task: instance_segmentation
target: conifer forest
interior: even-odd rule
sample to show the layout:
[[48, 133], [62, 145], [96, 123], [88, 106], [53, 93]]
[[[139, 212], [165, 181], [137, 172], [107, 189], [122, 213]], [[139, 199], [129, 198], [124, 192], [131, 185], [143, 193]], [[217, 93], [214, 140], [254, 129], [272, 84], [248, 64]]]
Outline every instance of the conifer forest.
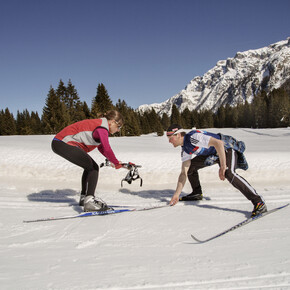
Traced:
[[96, 96], [92, 98], [92, 102], [88, 105], [86, 102], [82, 102], [75, 87], [69, 79], [66, 86], [61, 79], [57, 88], [50, 87], [41, 115], [34, 111], [30, 112], [26, 109], [14, 116], [8, 108], [0, 108], [0, 135], [34, 135], [55, 134], [68, 125], [84, 119], [97, 118], [101, 115], [109, 110], [114, 109], [118, 110], [124, 117], [125, 123], [120, 132], [120, 136], [137, 136], [156, 132], [158, 136], [162, 136], [164, 131], [172, 123], [180, 123], [186, 130], [195, 127], [200, 129], [207, 128], [269, 128], [286, 127], [290, 126], [290, 96], [289, 87], [285, 86], [268, 93], [263, 91], [255, 97], [251, 103], [246, 102], [233, 107], [227, 105], [221, 106], [216, 113], [209, 110], [196, 111], [196, 110], [191, 111], [187, 109], [180, 113], [177, 107], [173, 104], [171, 117], [164, 113], [161, 117], [153, 110], [141, 113], [127, 105], [125, 101], [120, 99], [114, 105], [104, 84], [102, 83], [98, 84], [97, 89]]

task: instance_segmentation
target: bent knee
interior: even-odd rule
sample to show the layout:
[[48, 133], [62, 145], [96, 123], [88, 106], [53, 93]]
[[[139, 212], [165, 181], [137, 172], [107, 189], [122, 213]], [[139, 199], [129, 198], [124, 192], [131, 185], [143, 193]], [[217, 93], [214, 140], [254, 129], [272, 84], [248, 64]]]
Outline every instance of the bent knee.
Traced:
[[231, 183], [232, 183], [235, 177], [235, 173], [229, 169], [228, 168], [225, 172], [225, 178]]

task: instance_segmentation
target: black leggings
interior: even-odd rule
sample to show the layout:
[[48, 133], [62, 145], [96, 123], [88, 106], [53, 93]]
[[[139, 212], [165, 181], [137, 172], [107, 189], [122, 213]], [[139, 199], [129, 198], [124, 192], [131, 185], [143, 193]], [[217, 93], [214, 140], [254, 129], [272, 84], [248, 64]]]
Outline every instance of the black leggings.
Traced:
[[99, 167], [95, 161], [83, 150], [78, 147], [69, 145], [64, 142], [56, 140], [53, 140], [51, 146], [53, 151], [57, 154], [76, 165], [82, 167], [84, 170], [82, 177], [82, 188], [81, 195], [90, 195], [94, 196], [95, 190], [97, 185], [99, 172]]

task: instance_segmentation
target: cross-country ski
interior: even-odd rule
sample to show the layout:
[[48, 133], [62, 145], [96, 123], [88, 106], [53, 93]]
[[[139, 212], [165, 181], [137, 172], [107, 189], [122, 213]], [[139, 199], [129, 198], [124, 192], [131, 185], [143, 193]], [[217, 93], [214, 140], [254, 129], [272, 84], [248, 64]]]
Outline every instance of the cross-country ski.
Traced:
[[196, 242], [201, 243], [205, 243], [215, 239], [224, 235], [239, 228], [243, 226], [259, 219], [286, 207], [290, 204], [285, 204], [285, 205], [278, 207], [253, 217], [251, 217], [237, 224], [222, 232], [207, 239], [203, 240], [197, 238], [196, 236], [192, 235], [191, 236]]
[[128, 212], [141, 211], [146, 211], [170, 206], [167, 204], [165, 205], [159, 205], [146, 207], [140, 208], [132, 208], [114, 209], [103, 211], [86, 212], [74, 215], [62, 216], [53, 217], [36, 219], [32, 220], [25, 220], [22, 222], [27, 223], [37, 222], [52, 221], [68, 219], [81, 218], [87, 217], [102, 216], [103, 216]]

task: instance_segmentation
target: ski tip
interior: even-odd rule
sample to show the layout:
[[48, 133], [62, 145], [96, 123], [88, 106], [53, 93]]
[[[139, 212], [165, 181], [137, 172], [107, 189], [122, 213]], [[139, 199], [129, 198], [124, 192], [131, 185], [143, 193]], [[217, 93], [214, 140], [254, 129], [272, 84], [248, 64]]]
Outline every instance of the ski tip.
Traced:
[[204, 242], [200, 240], [193, 235], [191, 234], [192, 239], [199, 243], [203, 243]]

